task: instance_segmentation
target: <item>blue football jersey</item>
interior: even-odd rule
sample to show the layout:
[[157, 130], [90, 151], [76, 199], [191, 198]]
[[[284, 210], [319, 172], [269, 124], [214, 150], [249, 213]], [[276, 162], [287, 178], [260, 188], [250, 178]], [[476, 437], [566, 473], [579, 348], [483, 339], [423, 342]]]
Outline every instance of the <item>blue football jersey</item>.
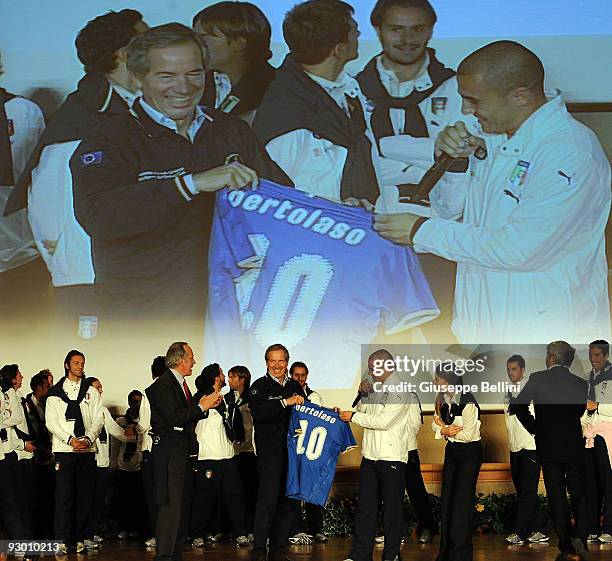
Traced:
[[339, 454], [357, 445], [348, 423], [343, 422], [334, 411], [305, 401], [303, 405], [293, 406], [287, 437], [288, 445], [288, 469], [286, 493], [287, 497], [322, 506], [326, 503], [335, 474], [335, 470]]
[[205, 337], [205, 360], [221, 363], [226, 369], [238, 363], [257, 369], [262, 363], [264, 351], [270, 344], [280, 342], [288, 348], [292, 358], [307, 363], [311, 372], [309, 381], [315, 388], [349, 388], [360, 371], [361, 345], [369, 344], [383, 323], [386, 334], [394, 334], [435, 318], [439, 312], [413, 249], [392, 244], [374, 232], [372, 214], [363, 209], [349, 207], [262, 180], [257, 190], [222, 190], [217, 195], [209, 255], [209, 293]]

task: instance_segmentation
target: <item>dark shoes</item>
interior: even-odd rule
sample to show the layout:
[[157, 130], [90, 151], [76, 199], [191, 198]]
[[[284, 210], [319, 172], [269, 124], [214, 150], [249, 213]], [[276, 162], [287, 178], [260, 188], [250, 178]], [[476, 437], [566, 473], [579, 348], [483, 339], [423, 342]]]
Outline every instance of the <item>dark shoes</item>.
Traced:
[[418, 543], [423, 544], [428, 544], [432, 543], [435, 536], [435, 533], [431, 530], [427, 529], [423, 529], [425, 530], [422, 530], [417, 539]]
[[588, 550], [585, 545], [580, 538], [575, 538], [571, 540], [575, 551], [580, 557], [584, 561], [592, 561], [592, 558]]

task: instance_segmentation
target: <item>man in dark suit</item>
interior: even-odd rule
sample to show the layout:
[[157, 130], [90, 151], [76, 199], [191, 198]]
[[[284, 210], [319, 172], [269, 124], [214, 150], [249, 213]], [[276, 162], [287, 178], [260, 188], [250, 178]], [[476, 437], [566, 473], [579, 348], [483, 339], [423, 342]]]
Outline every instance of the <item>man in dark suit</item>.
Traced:
[[[546, 364], [547, 370], [531, 374], [529, 380], [521, 392], [511, 403], [509, 414], [515, 414], [528, 431], [535, 436], [536, 448], [541, 462], [552, 522], [559, 538], [559, 549], [563, 552], [575, 552], [585, 561], [591, 559], [586, 545], [587, 539], [585, 485], [585, 451], [580, 419], [585, 410], [587, 401], [587, 382], [569, 371], [569, 367], [573, 362], [575, 349], [563, 341], [554, 341], [547, 346]], [[566, 488], [570, 495], [575, 524], [573, 540], [570, 516], [566, 499]], [[528, 409], [530, 403], [534, 403], [535, 419]]]
[[185, 378], [191, 375], [195, 362], [191, 348], [186, 342], [175, 342], [169, 348], [165, 356], [167, 369], [146, 391], [151, 410], [151, 434], [153, 438], [153, 445], [151, 453], [155, 485], [155, 499], [158, 506], [155, 531], [157, 552], [156, 561], [178, 561], [182, 558], [181, 549], [185, 541], [192, 481], [189, 466], [190, 456], [196, 449], [194, 428], [197, 421], [207, 416], [209, 409], [217, 406], [221, 400], [220, 393], [216, 391], [201, 398], [198, 403], [194, 402]]

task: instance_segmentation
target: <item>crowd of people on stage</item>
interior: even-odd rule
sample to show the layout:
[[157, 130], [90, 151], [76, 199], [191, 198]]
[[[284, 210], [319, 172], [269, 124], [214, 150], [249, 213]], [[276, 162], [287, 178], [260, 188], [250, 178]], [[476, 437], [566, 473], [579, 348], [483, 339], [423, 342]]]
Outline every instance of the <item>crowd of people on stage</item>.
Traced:
[[[284, 560], [290, 544], [326, 543], [322, 506], [304, 503], [285, 497], [288, 460], [287, 434], [292, 406], [308, 402], [323, 406], [322, 396], [308, 386], [308, 366], [300, 360], [289, 364], [289, 353], [281, 343], [269, 346], [265, 355], [266, 375], [253, 381], [248, 367], [236, 364], [225, 373], [219, 363], [208, 364], [194, 380], [195, 395], [187, 382], [196, 362], [190, 345], [179, 341], [151, 363], [152, 385], [129, 393], [126, 413], [114, 418], [102, 404], [103, 380], [85, 376], [85, 356], [75, 349], [66, 354], [63, 376], [54, 378], [49, 369], [33, 375], [26, 392], [18, 365], [9, 363], [0, 369], [2, 421], [1, 438], [2, 529], [10, 539], [55, 539], [61, 543], [60, 553], [99, 548], [103, 528], [116, 528], [116, 539], [139, 538], [157, 551], [157, 559], [177, 559], [186, 540], [197, 548], [209, 541], [232, 539], [238, 547], [253, 544], [252, 560]], [[608, 342], [596, 339], [588, 348], [592, 369], [584, 378], [569, 371], [576, 350], [561, 340], [547, 345], [546, 370], [525, 377], [525, 358], [515, 354], [507, 359], [507, 375], [516, 390], [508, 393], [505, 408], [511, 470], [517, 496], [512, 533], [505, 540], [510, 545], [548, 542], [549, 528], [538, 503], [538, 486], [542, 470], [549, 504], [550, 517], [562, 554], [576, 553], [589, 560], [587, 542], [612, 543], [612, 473], [610, 458], [612, 431], [612, 377]], [[453, 370], [438, 368], [433, 382], [439, 387], [432, 423], [435, 439], [446, 439], [441, 495], [440, 528], [435, 521], [420, 469], [417, 437], [424, 419], [417, 393], [402, 394], [391, 353], [381, 348], [368, 358], [369, 375], [361, 383], [352, 410], [330, 408], [340, 420], [363, 427], [358, 505], [349, 560], [362, 561], [370, 557], [375, 541], [384, 542], [383, 559], [399, 560], [404, 529], [403, 498], [406, 491], [417, 516], [417, 542], [428, 545], [440, 533], [438, 560], [471, 559], [475, 491], [482, 460], [480, 406], [472, 393], [459, 391], [462, 379]], [[375, 536], [381, 504], [384, 534]], [[372, 400], [375, 382], [382, 382], [382, 394]], [[570, 496], [574, 528], [566, 502], [566, 489]]]

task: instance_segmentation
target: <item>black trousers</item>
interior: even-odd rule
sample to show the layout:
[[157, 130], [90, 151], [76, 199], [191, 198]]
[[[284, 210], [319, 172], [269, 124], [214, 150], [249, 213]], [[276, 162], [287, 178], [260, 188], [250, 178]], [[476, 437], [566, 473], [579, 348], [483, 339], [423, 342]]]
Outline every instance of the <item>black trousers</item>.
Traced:
[[90, 539], [98, 533], [100, 524], [104, 518], [107, 511], [106, 498], [109, 475], [109, 467], [96, 467], [94, 494], [94, 500], [87, 537]]
[[572, 539], [572, 528], [567, 501], [566, 490], [569, 494], [575, 523], [573, 533], [574, 537], [580, 538], [586, 546], [588, 533], [585, 488], [585, 470], [584, 463], [564, 463], [542, 462], [542, 469], [552, 523], [559, 538], [559, 549], [563, 552], [573, 552]]
[[217, 512], [217, 501], [222, 502], [231, 522], [234, 537], [246, 534], [244, 504], [244, 497], [236, 458], [220, 460], [197, 460], [194, 465], [194, 496], [191, 509], [191, 515], [190, 536], [195, 537], [202, 537]]
[[601, 486], [604, 504], [603, 514], [604, 518], [602, 533], [612, 534], [612, 468], [605, 439], [597, 434], [594, 441], [594, 446], [596, 451], [598, 470], [600, 476]]
[[324, 508], [318, 505], [304, 502], [303, 504], [303, 508], [306, 520], [304, 521], [300, 511], [296, 517], [294, 526], [290, 532], [290, 535], [294, 535], [298, 533], [303, 532], [311, 535], [315, 535], [323, 532], [323, 526]]
[[129, 471], [118, 469], [117, 489], [118, 493], [115, 496], [115, 506], [114, 510], [120, 529], [121, 530], [130, 532], [135, 531], [141, 536], [150, 536], [148, 520], [142, 480], [142, 475], [140, 470], [134, 471]]
[[383, 503], [383, 524], [385, 540], [382, 560], [393, 560], [399, 554], [403, 530], [403, 497], [404, 493], [406, 464], [404, 462], [376, 461], [362, 458], [359, 475], [358, 507], [355, 519], [355, 528], [353, 537], [351, 553], [348, 557], [355, 561], [368, 561], [372, 560], [372, 554], [376, 532], [379, 505], [381, 498]]
[[475, 493], [478, 476], [482, 462], [482, 447], [480, 441], [468, 443], [448, 442], [445, 451], [441, 497], [441, 518], [440, 547], [436, 561], [473, 561], [473, 546], [472, 542], [473, 526], [473, 515], [475, 508]]
[[182, 551], [186, 538], [189, 519], [189, 510], [192, 491], [193, 473], [189, 456], [189, 443], [186, 441], [178, 446], [170, 457], [168, 463], [167, 479], [168, 499], [165, 504], [158, 505], [155, 529], [156, 547], [156, 561], [179, 561], [182, 557]]
[[55, 507], [55, 530], [56, 538], [68, 545], [89, 538], [88, 533], [94, 497], [96, 469], [95, 453], [55, 452], [56, 472]]
[[269, 537], [269, 549], [271, 557], [280, 556], [288, 547], [288, 540], [291, 528], [295, 525], [295, 517], [299, 511], [299, 501], [286, 498], [287, 459], [286, 455], [282, 457], [273, 457], [269, 458], [258, 456], [257, 461], [257, 466], [259, 485], [254, 526], [254, 548], [252, 552], [252, 557], [263, 554], [266, 550], [266, 543]]
[[242, 453], [237, 456], [238, 467], [240, 478], [242, 482], [244, 492], [245, 510], [245, 522], [247, 533], [252, 533], [255, 515], [255, 511], [257, 502], [257, 495], [259, 486], [257, 468], [257, 459], [254, 453], [250, 452]]
[[405, 488], [415, 513], [418, 523], [417, 530], [421, 531], [426, 529], [436, 533], [437, 525], [434, 520], [429, 495], [426, 489], [422, 476], [418, 451], [417, 449], [409, 451], [408, 461], [406, 465], [405, 480]]
[[18, 465], [17, 457], [15, 451], [5, 455], [4, 459], [0, 460], [0, 518], [2, 526], [10, 539], [27, 539], [33, 537], [28, 534], [28, 529], [23, 521], [23, 507], [18, 500], [17, 488], [15, 484], [18, 477], [17, 473]]
[[156, 523], [157, 507], [155, 500], [155, 491], [154, 474], [150, 451], [142, 451], [141, 469], [142, 481], [145, 502], [146, 504], [147, 515], [149, 534], [151, 535], [154, 531]]
[[511, 474], [516, 491], [517, 499], [513, 525], [514, 532], [524, 541], [533, 533], [537, 531], [545, 533], [547, 529], [543, 514], [539, 506], [538, 489], [541, 467], [539, 459], [535, 450], [522, 450], [510, 453]]
[[19, 506], [21, 510], [23, 526], [28, 536], [32, 538], [39, 537], [34, 535], [35, 497], [36, 486], [35, 483], [35, 473], [33, 464], [31, 459], [22, 459], [17, 462], [17, 468], [16, 472], [17, 478], [17, 494]]
[[33, 464], [35, 488], [33, 531], [34, 537], [38, 539], [51, 539], [55, 536], [54, 527], [55, 484], [55, 476], [54, 463], [50, 464]]
[[[597, 435], [594, 440], [594, 447], [590, 449], [585, 449], [586, 494], [587, 498], [587, 524], [589, 534], [612, 533], [612, 472], [606, 443], [603, 437]], [[604, 519], [603, 528], [601, 525], [602, 503]]]

